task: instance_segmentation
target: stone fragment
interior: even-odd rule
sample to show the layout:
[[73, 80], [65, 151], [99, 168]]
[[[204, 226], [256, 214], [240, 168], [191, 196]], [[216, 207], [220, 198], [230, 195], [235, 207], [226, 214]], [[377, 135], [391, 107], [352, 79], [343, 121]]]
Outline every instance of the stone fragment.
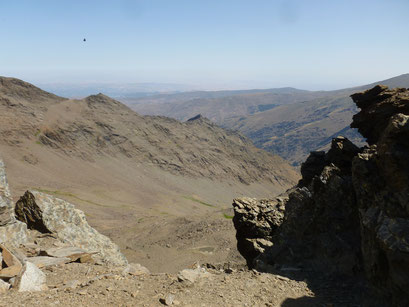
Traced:
[[195, 283], [197, 279], [204, 277], [210, 277], [210, 273], [205, 270], [204, 268], [199, 267], [195, 269], [185, 269], [179, 272], [177, 276], [177, 277], [180, 282], [186, 282]]
[[72, 261], [70, 258], [66, 257], [58, 257], [40, 256], [36, 256], [34, 257], [28, 257], [27, 260], [28, 261], [34, 264], [39, 268], [47, 267], [51, 266], [55, 266], [68, 263]]
[[10, 284], [6, 282], [1, 279], [0, 280], [0, 293], [4, 293], [8, 291], [11, 286]]
[[175, 295], [173, 294], [167, 294], [165, 298], [161, 298], [160, 301], [163, 304], [167, 306], [169, 306], [173, 304], [175, 299]]
[[123, 275], [128, 275], [126, 274], [138, 276], [141, 275], [149, 275], [150, 273], [150, 271], [145, 267], [137, 263], [129, 263], [122, 272]]
[[84, 250], [85, 249], [74, 247], [58, 247], [56, 248], [51, 248], [44, 251], [45, 254], [51, 257], [62, 258], [68, 258], [73, 262], [78, 260], [82, 257], [89, 256], [91, 255]]
[[78, 280], [71, 280], [64, 283], [65, 288], [75, 289], [82, 283]]
[[0, 244], [0, 248], [3, 260], [2, 263], [2, 268], [0, 271], [0, 278], [5, 279], [11, 278], [18, 275], [22, 269], [22, 264], [5, 246]]
[[21, 292], [27, 292], [42, 291], [47, 289], [46, 282], [46, 277], [44, 273], [34, 264], [30, 262], [26, 262], [21, 273], [18, 277], [16, 282], [18, 291]]

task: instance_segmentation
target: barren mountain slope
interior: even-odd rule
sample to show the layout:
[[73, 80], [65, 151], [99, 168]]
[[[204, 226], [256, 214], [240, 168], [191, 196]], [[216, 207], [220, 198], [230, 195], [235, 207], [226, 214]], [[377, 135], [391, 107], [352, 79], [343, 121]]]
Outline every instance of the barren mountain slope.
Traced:
[[[173, 271], [185, 265], [186, 261], [201, 259], [212, 259], [221, 260], [238, 256], [234, 251], [234, 235], [228, 209], [231, 198], [245, 194], [251, 196], [274, 195], [290, 187], [298, 178], [298, 174], [282, 159], [256, 148], [243, 136], [220, 128], [201, 117], [184, 123], [169, 118], [141, 116], [115, 100], [100, 94], [81, 100], [70, 100], [52, 95], [19, 80], [8, 78], [0, 78], [0, 155], [5, 161], [11, 187], [16, 197], [29, 188], [42, 190], [75, 203], [86, 213], [91, 224], [117, 242], [131, 261], [141, 262], [154, 271]], [[179, 232], [177, 237], [170, 235], [176, 228]], [[199, 236], [192, 236], [192, 232], [198, 232]], [[151, 257], [162, 254], [168, 257]]]
[[313, 92], [291, 88], [278, 88], [280, 89], [262, 90], [232, 91], [200, 92], [191, 92], [165, 95], [165, 94], [134, 99], [122, 99], [126, 104], [130, 105], [132, 109], [142, 114], [151, 115], [162, 115], [167, 116], [181, 120], [186, 120], [197, 114], [201, 114], [218, 124], [223, 124], [225, 120], [234, 117], [240, 117], [271, 109], [279, 105], [304, 101], [325, 96], [325, 92]]
[[353, 130], [349, 128], [349, 123], [357, 110], [349, 96], [355, 92], [371, 88], [377, 84], [383, 84], [392, 88], [397, 87], [409, 87], [409, 73], [396, 77], [362, 86], [333, 91], [321, 91], [315, 92], [305, 91], [289, 88], [285, 89], [249, 91], [245, 93], [224, 92], [223, 96], [212, 98], [194, 98], [195, 93], [178, 94], [144, 98], [133, 100], [139, 104], [132, 104], [132, 109], [139, 110], [145, 114], [162, 114], [179, 119], [185, 118], [193, 112], [200, 113], [210, 118], [224, 127], [239, 131], [251, 139], [257, 147], [265, 149], [284, 158], [296, 166], [307, 157], [310, 151], [324, 149], [328, 149], [332, 137], [339, 135], [346, 136], [358, 144], [363, 144], [363, 139]]
[[349, 103], [349, 97], [342, 97], [330, 98], [328, 97], [306, 102], [283, 105], [271, 110], [251, 115], [241, 120], [231, 119], [225, 123], [225, 126], [238, 130], [252, 139], [256, 146], [260, 147], [279, 155], [296, 165], [304, 160], [304, 157], [308, 155], [310, 151], [326, 149], [330, 143], [332, 138], [338, 135], [344, 135], [351, 139], [358, 144], [362, 144], [363, 140], [357, 132], [345, 125], [350, 122], [353, 115], [357, 112], [357, 108], [351, 103]]

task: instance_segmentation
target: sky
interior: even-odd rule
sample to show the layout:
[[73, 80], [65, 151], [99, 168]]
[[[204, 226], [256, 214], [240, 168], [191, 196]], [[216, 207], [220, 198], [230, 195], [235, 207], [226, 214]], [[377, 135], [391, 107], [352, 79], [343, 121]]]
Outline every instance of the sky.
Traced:
[[215, 0], [129, 0], [125, 1], [61, 0], [0, 0], [0, 75], [16, 77], [34, 83], [127, 83], [150, 82], [194, 85], [205, 89], [238, 88], [268, 88], [289, 86], [307, 89], [333, 89], [370, 83], [409, 72], [409, 0]]

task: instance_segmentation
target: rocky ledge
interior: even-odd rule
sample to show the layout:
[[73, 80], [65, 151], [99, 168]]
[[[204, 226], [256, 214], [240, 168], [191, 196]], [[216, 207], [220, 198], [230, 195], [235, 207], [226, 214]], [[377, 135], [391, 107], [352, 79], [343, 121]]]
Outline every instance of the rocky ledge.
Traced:
[[[334, 138], [329, 152], [313, 152], [301, 167], [302, 178], [298, 185], [281, 197], [282, 202], [277, 207], [277, 200], [259, 202], [255, 200], [236, 199], [233, 204], [235, 212], [234, 223], [237, 230], [238, 248], [250, 266], [263, 270], [285, 268], [296, 270], [312, 270], [321, 274], [348, 275], [358, 279], [364, 277], [375, 291], [388, 305], [401, 306], [409, 306], [409, 224], [409, 89], [389, 89], [384, 86], [377, 86], [372, 89], [351, 96], [361, 110], [353, 119], [351, 127], [356, 128], [367, 140], [369, 145], [359, 149], [347, 139], [342, 137]], [[266, 203], [270, 203], [267, 210]]]

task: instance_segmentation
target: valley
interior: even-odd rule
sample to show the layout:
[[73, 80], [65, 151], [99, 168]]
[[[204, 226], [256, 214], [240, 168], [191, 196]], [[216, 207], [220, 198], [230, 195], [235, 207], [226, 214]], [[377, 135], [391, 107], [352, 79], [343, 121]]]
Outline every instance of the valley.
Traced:
[[91, 225], [114, 240], [130, 260], [140, 262], [154, 272], [174, 272], [197, 260], [205, 262], [222, 262], [242, 259], [235, 249], [234, 229], [231, 220], [232, 215], [231, 200], [238, 195], [258, 197], [273, 196], [286, 190], [298, 180], [299, 174], [282, 159], [255, 148], [246, 138], [236, 133], [223, 130], [203, 117], [183, 123], [169, 118], [152, 116], [140, 116], [122, 104], [102, 94], [91, 96], [81, 100], [70, 100], [53, 95], [20, 80], [9, 78], [0, 78], [0, 155], [7, 166], [7, 172], [12, 193], [16, 198], [28, 189], [35, 189], [68, 200], [84, 211]]
[[133, 109], [142, 114], [163, 115], [183, 120], [199, 113], [220, 125], [226, 128], [241, 132], [252, 140], [256, 146], [278, 155], [289, 161], [292, 165], [297, 166], [306, 159], [310, 151], [328, 149], [332, 138], [342, 134], [349, 138], [359, 145], [363, 145], [365, 141], [357, 132], [349, 127], [352, 117], [358, 110], [348, 95], [373, 87], [377, 84], [381, 84], [391, 87], [409, 87], [409, 73], [396, 77], [362, 86], [332, 91], [305, 91], [292, 88], [240, 91], [212, 92], [197, 92], [154, 96], [132, 99], [122, 99]]

